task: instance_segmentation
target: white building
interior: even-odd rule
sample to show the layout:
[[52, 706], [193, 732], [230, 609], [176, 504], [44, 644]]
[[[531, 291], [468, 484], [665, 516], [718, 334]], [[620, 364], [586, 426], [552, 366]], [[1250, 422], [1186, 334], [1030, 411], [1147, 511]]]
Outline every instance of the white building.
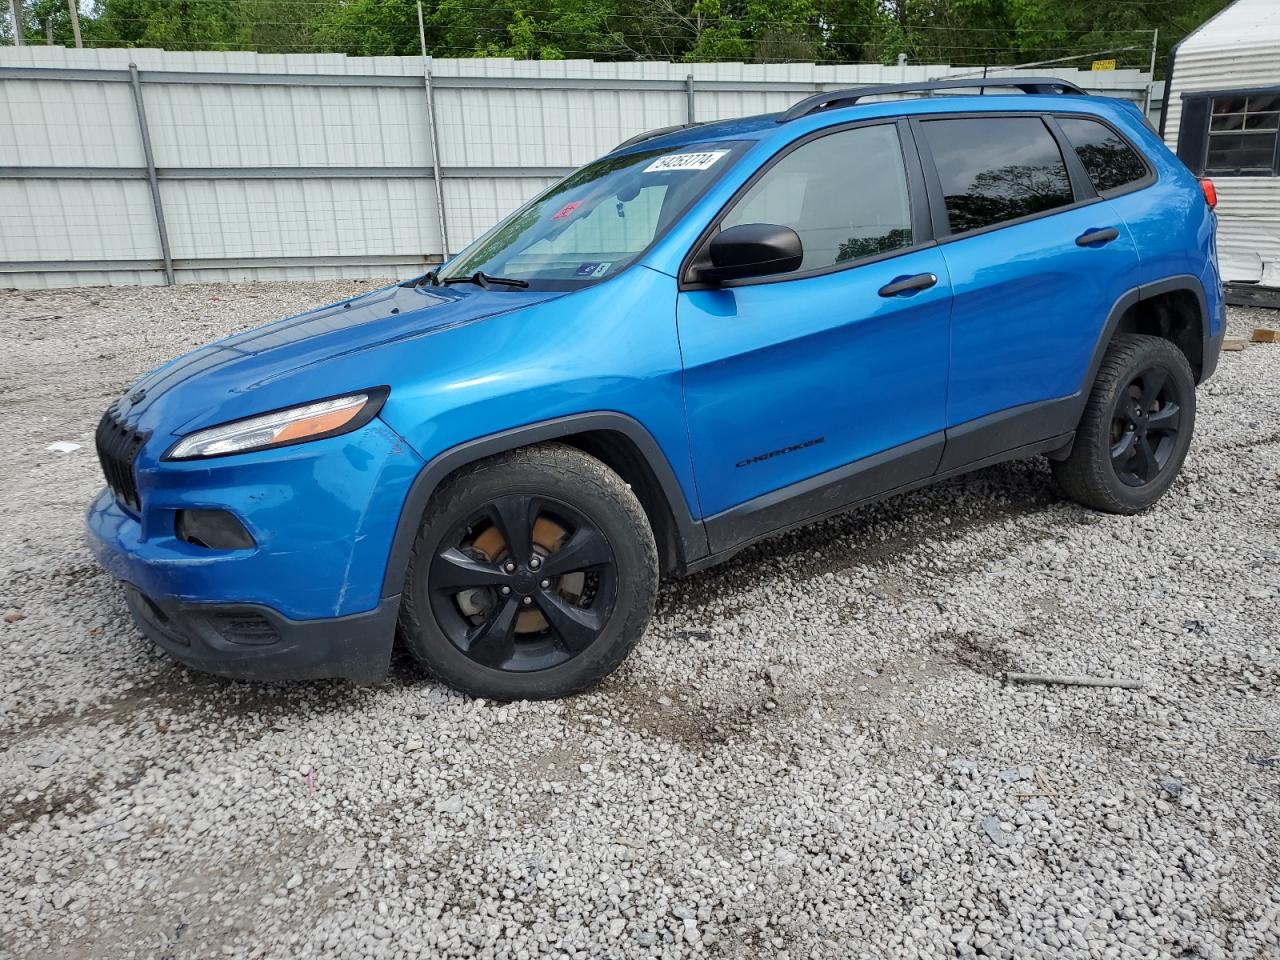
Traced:
[[1237, 0], [1183, 39], [1174, 49], [1170, 59], [1161, 132], [1165, 140], [1195, 174], [1213, 179], [1219, 199], [1219, 251], [1224, 281], [1235, 284], [1258, 284], [1267, 291], [1236, 287], [1236, 297], [1280, 305], [1280, 0]]

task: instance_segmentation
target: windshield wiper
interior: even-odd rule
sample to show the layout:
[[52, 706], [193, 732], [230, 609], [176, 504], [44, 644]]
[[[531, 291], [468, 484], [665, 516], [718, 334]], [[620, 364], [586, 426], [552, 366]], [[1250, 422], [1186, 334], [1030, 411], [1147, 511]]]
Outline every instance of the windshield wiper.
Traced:
[[468, 282], [476, 284], [485, 289], [493, 285], [502, 285], [520, 288], [526, 288], [530, 285], [526, 280], [488, 275], [479, 270], [471, 275], [445, 278], [439, 282], [445, 285]]

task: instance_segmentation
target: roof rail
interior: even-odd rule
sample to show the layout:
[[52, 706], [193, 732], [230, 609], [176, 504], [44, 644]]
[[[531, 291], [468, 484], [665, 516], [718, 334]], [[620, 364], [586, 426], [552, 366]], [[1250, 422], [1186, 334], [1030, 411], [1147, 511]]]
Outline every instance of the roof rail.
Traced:
[[703, 121], [691, 123], [677, 124], [649, 130], [634, 136], [617, 145], [613, 150], [616, 151], [652, 139], [671, 133], [690, 128], [703, 125], [712, 121]]
[[947, 90], [996, 87], [1001, 88], [1016, 88], [1027, 94], [1063, 94], [1086, 95], [1084, 90], [1069, 82], [1057, 78], [1037, 77], [980, 78], [976, 77], [912, 83], [873, 85], [822, 92], [799, 101], [780, 115], [777, 122], [784, 123], [822, 110], [855, 105], [862, 97]]

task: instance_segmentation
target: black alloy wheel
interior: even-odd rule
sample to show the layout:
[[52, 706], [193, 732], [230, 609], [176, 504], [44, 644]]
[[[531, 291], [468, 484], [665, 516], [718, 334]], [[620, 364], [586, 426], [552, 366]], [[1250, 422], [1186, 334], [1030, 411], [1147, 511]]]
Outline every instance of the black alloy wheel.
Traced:
[[1112, 513], [1131, 514], [1149, 508], [1173, 485], [1189, 449], [1194, 428], [1196, 408], [1195, 377], [1186, 356], [1173, 342], [1163, 337], [1141, 334], [1118, 334], [1109, 345], [1098, 370], [1066, 458], [1051, 460], [1054, 476], [1064, 493], [1085, 506]]
[[449, 641], [470, 659], [486, 667], [507, 671], [533, 671], [558, 666], [590, 647], [599, 637], [612, 614], [617, 584], [614, 553], [606, 537], [579, 511], [559, 500], [528, 494], [511, 494], [491, 499], [443, 540], [432, 560], [428, 576], [432, 612]]
[[1167, 467], [1178, 444], [1178, 434], [1182, 418], [1182, 409], [1176, 380], [1163, 367], [1153, 366], [1144, 369], [1133, 377], [1118, 398], [1111, 426], [1111, 458], [1116, 474], [1123, 483], [1133, 488], [1151, 483]]
[[503, 700], [553, 698], [588, 689], [616, 669], [638, 642], [653, 611], [658, 583], [658, 552], [647, 514], [629, 485], [600, 460], [565, 444], [545, 443], [500, 454], [461, 468], [441, 484], [426, 508], [412, 552], [402, 595], [400, 633], [411, 653], [438, 678], [469, 694]]

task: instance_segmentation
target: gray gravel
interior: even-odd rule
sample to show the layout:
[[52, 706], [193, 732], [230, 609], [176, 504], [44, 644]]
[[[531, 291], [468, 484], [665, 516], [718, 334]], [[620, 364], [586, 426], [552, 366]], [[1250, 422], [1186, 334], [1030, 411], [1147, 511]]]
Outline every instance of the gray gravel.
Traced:
[[[130, 625], [119, 593], [80, 543], [80, 512], [101, 481], [91, 447], [94, 422], [109, 399], [139, 372], [196, 343], [360, 288], [351, 282], [2, 293], [0, 583], [0, 956], [47, 957], [659, 957], [1278, 957], [1280, 943], [1280, 344], [1224, 354], [1219, 374], [1201, 393], [1198, 440], [1170, 496], [1134, 519], [1096, 515], [1058, 498], [1042, 462], [1001, 466], [758, 546], [722, 568], [664, 587], [655, 621], [630, 662], [597, 691], [562, 703], [495, 705], [458, 696], [399, 661], [385, 686], [238, 684], [196, 675], [158, 655]], [[1142, 678], [1143, 690], [1002, 685], [1004, 670]], [[1232, 335], [1280, 321], [1269, 311], [1232, 311]], [[46, 451], [58, 439], [82, 445], [71, 454]]]

